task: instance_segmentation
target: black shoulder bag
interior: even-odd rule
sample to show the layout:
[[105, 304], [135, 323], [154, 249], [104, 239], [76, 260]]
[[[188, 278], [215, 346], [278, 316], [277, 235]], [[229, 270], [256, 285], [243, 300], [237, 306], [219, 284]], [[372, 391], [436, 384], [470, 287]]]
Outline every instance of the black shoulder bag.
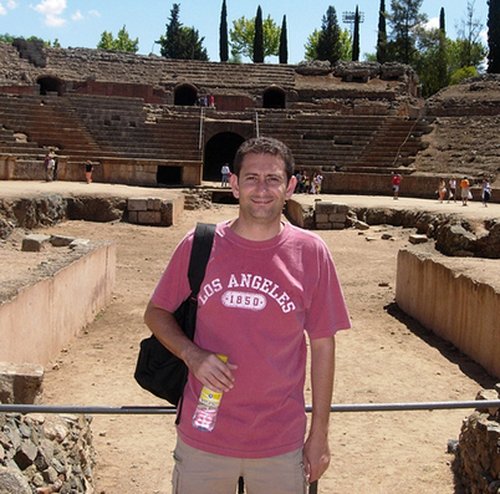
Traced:
[[[156, 396], [166, 400], [177, 407], [187, 382], [188, 372], [187, 367], [183, 361], [174, 355], [167, 349], [153, 335], [141, 341], [139, 353], [134, 376], [139, 385]], [[197, 308], [197, 298], [201, 283], [204, 277], [207, 263], [211, 252], [216, 225], [200, 223], [196, 226], [189, 265], [188, 276], [191, 290], [191, 294], [175, 311], [174, 316], [188, 338], [193, 341], [195, 329]]]

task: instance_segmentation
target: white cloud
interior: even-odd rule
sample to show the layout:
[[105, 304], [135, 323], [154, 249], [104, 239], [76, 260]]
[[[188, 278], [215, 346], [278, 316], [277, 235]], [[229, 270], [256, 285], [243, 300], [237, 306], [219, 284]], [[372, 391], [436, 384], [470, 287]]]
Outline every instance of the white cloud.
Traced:
[[73, 21], [80, 21], [84, 19], [84, 17], [80, 10], [77, 10], [71, 17]]
[[90, 16], [95, 17], [101, 17], [101, 15], [99, 11], [95, 10], [91, 10], [88, 12]]
[[434, 18], [430, 18], [424, 25], [424, 27], [426, 30], [437, 29], [439, 28], [439, 17], [432, 17]]
[[1, 2], [0, 5], [0, 15], [7, 15], [9, 9], [10, 10], [15, 9], [17, 6], [17, 2], [14, 0], [7, 0], [6, 5], [4, 5], [4, 2]]
[[57, 27], [65, 24], [66, 20], [62, 16], [67, 7], [67, 0], [42, 0], [36, 6], [35, 4], [34, 10], [38, 12], [44, 16], [44, 20], [45, 24], [51, 27]]

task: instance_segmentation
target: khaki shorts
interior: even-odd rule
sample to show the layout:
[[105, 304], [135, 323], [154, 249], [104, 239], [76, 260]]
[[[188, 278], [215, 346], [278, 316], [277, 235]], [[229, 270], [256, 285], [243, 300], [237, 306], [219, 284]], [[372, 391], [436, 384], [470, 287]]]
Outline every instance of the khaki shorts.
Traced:
[[212, 454], [190, 447], [178, 439], [174, 454], [175, 466], [173, 472], [172, 483], [173, 487], [172, 494], [235, 494], [239, 477], [243, 476], [245, 480], [245, 494], [305, 494], [307, 486], [303, 462], [302, 449], [289, 453], [273, 457], [258, 459], [242, 459]]

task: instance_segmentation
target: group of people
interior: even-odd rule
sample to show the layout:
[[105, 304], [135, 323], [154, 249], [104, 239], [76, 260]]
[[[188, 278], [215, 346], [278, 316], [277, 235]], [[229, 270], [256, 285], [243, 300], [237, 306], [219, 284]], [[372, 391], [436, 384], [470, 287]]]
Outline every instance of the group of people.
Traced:
[[[454, 177], [450, 178], [447, 183], [444, 178], [440, 178], [436, 192], [439, 202], [443, 203], [446, 199], [449, 204], [453, 199], [453, 202], [457, 203], [457, 197], [461, 200], [463, 206], [468, 206], [468, 201], [472, 199], [471, 182], [467, 176], [463, 176], [463, 178], [458, 180]], [[487, 207], [491, 197], [492, 188], [489, 180], [486, 176], [482, 181], [481, 188], [481, 197], [483, 205]], [[393, 192], [393, 198], [398, 200], [400, 187], [403, 178], [400, 174], [393, 172], [391, 176], [391, 181]]]
[[214, 108], [215, 106], [215, 98], [213, 94], [208, 94], [210, 95], [200, 96], [198, 99], [198, 106], [203, 107], [207, 107]]
[[296, 181], [297, 183], [295, 191], [296, 193], [321, 194], [322, 183], [324, 179], [323, 175], [319, 171], [315, 171], [312, 175], [313, 176], [309, 175], [307, 171], [303, 170], [299, 170], [295, 175]]
[[[467, 176], [465, 176], [459, 181], [453, 177], [448, 180], [448, 185], [442, 177], [439, 181], [437, 192], [439, 202], [443, 203], [447, 197], [448, 204], [450, 201], [457, 202], [458, 191], [460, 191], [460, 198], [463, 206], [468, 206], [468, 201], [473, 198], [471, 190], [471, 183]], [[487, 207], [491, 197], [491, 184], [488, 178], [484, 177], [482, 181], [481, 186], [481, 197], [483, 205]]]
[[[57, 156], [52, 152], [48, 152], [44, 159], [45, 178], [47, 182], [51, 182], [57, 179], [57, 173], [58, 169], [57, 164]], [[87, 184], [92, 183], [92, 175], [94, 168], [95, 164], [91, 160], [87, 160], [84, 165], [85, 169], [85, 176]]]

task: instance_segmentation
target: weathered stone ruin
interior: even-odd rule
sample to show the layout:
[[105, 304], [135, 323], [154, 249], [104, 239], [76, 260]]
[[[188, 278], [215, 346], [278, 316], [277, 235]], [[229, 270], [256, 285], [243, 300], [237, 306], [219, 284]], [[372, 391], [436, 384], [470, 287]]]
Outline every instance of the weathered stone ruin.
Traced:
[[[500, 407], [490, 409], [478, 409], [465, 419], [463, 424], [455, 454], [454, 469], [456, 475], [465, 488], [466, 494], [482, 494], [487, 493], [496, 494], [500, 493]], [[500, 382], [494, 390], [484, 390], [478, 394], [477, 400], [500, 400]]]
[[93, 493], [93, 470], [95, 463], [95, 453], [92, 442], [91, 419], [84, 416], [27, 414], [29, 415], [11, 414], [0, 414], [0, 492], [12, 494], [49, 494], [54, 492], [65, 493]]

